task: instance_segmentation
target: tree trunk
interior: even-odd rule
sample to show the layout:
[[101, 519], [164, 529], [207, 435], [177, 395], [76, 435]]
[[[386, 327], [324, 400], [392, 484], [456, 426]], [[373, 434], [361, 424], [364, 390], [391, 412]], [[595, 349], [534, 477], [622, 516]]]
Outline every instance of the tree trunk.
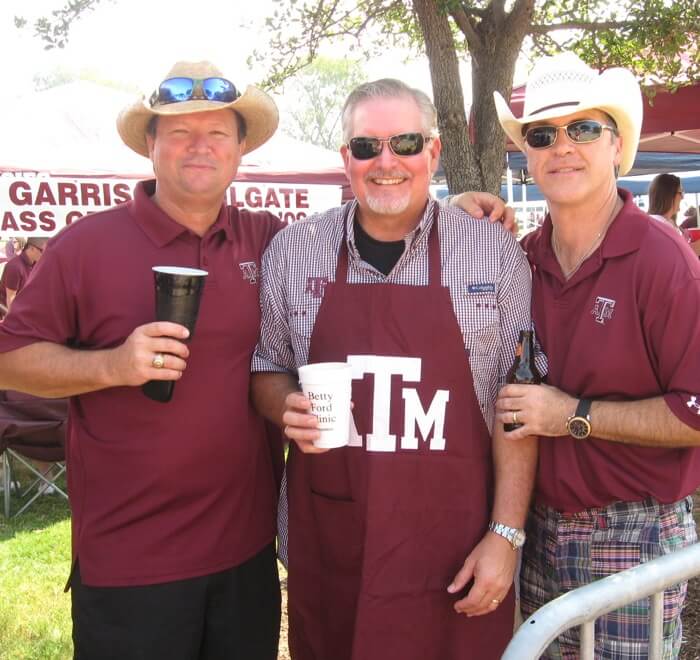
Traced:
[[474, 152], [469, 142], [468, 127], [459, 72], [458, 62], [448, 16], [439, 10], [435, 0], [413, 0], [413, 4], [424, 39], [430, 69], [434, 100], [438, 115], [438, 125], [443, 146], [441, 159], [449, 191], [455, 193], [467, 190], [484, 190], [484, 182]]
[[479, 37], [479, 47], [471, 47], [473, 105], [470, 120], [475, 123], [471, 128], [471, 134], [477, 137], [473, 146], [485, 189], [495, 194], [500, 194], [501, 179], [505, 165], [505, 150], [506, 138], [497, 117], [492, 92], [499, 91], [507, 101], [511, 95], [515, 65], [530, 24], [533, 0], [520, 1], [511, 13], [498, 18], [492, 2], [489, 6], [490, 10], [475, 29]]
[[[499, 195], [505, 163], [505, 136], [497, 119], [493, 98], [493, 91], [499, 91], [507, 100], [510, 96], [516, 61], [530, 25], [534, 0], [517, 0], [510, 14], [506, 14], [500, 2], [500, 15], [495, 6], [498, 1], [489, 3], [487, 12], [473, 29], [469, 42], [472, 66], [473, 103], [470, 121], [474, 123], [469, 132], [458, 66], [458, 60], [448, 15], [444, 10], [450, 5], [432, 0], [413, 0], [413, 4], [423, 36], [430, 67], [432, 85], [443, 147], [442, 162], [449, 191], [453, 193], [469, 190], [484, 190]], [[470, 132], [475, 138], [474, 145], [469, 142]]]

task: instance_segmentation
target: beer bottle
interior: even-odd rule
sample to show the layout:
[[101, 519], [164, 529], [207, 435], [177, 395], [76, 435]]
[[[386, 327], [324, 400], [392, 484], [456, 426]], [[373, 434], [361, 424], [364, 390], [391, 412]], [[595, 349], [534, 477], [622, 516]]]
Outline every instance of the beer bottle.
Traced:
[[[520, 330], [519, 340], [516, 349], [514, 361], [506, 377], [507, 384], [541, 384], [542, 378], [535, 364], [534, 353], [534, 333], [530, 330]], [[522, 424], [504, 423], [504, 430], [508, 432], [512, 431], [522, 426]]]

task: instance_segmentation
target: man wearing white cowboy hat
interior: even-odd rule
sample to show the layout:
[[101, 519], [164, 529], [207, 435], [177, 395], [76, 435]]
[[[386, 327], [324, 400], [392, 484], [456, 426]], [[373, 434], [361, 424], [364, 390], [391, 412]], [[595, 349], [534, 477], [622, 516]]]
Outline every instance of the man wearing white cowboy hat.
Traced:
[[[258, 269], [264, 249], [281, 224], [273, 215], [224, 206], [225, 191], [235, 176], [241, 157], [270, 139], [279, 122], [275, 104], [265, 93], [251, 86], [243, 94], [209, 62], [179, 62], [172, 69], [147, 101], [138, 101], [120, 113], [116, 127], [127, 146], [152, 160], [156, 180], [139, 183], [132, 201], [72, 225], [50, 242], [44, 258], [0, 329], [0, 386], [48, 397], [71, 396], [70, 429], [67, 452], [73, 531], [72, 587], [75, 657], [107, 659], [277, 658], [280, 598], [273, 543], [276, 529], [275, 455], [260, 420], [249, 405], [249, 370], [260, 322]], [[208, 271], [195, 334], [186, 345], [187, 329], [173, 323], [153, 322], [153, 265], [191, 266]], [[144, 397], [139, 386], [150, 380], [178, 380], [171, 402], [165, 405]], [[471, 197], [494, 214], [504, 209], [492, 196]]]
[[[643, 119], [640, 87], [630, 72], [619, 68], [597, 73], [570, 52], [538, 61], [528, 81], [522, 119], [515, 118], [503, 98], [495, 93], [496, 109], [505, 132], [527, 155], [529, 171], [546, 198], [550, 211], [542, 227], [523, 240], [533, 272], [533, 319], [550, 366], [546, 386], [508, 385], [501, 390], [497, 404], [499, 421], [522, 425], [505, 436], [514, 442], [531, 435], [540, 435], [540, 452], [534, 504], [528, 523], [522, 575], [522, 606], [526, 615], [566, 591], [695, 542], [691, 495], [700, 483], [700, 379], [697, 361], [686, 357], [700, 355], [700, 267], [694, 255], [672, 229], [652, 220], [635, 206], [630, 192], [616, 188], [616, 176], [632, 169]], [[596, 624], [596, 657], [633, 659], [648, 657], [648, 601], [640, 601], [600, 618]], [[665, 590], [664, 658], [677, 657], [681, 641], [680, 613], [685, 598], [686, 584]], [[576, 628], [559, 637], [544, 658], [578, 657], [578, 632]]]
[[[263, 250], [280, 225], [274, 216], [224, 206], [224, 195], [236, 173], [241, 156], [263, 144], [277, 128], [278, 114], [273, 100], [252, 86], [242, 94], [210, 62], [176, 64], [148, 102], [138, 102], [121, 112], [116, 126], [126, 145], [152, 160], [156, 179], [137, 184], [134, 200], [76, 223], [50, 241], [46, 253], [0, 330], [0, 386], [50, 397], [71, 396], [70, 431], [66, 448], [72, 511], [74, 565], [71, 577], [75, 657], [82, 659], [277, 658], [280, 596], [274, 547], [276, 492], [272, 455], [263, 424], [248, 403], [249, 367], [259, 330], [258, 278], [242, 277], [241, 264], [260, 264]], [[186, 327], [154, 321], [153, 265], [190, 266], [208, 271], [195, 334], [186, 345]], [[167, 405], [145, 397], [139, 386], [149, 380], [179, 380]]]

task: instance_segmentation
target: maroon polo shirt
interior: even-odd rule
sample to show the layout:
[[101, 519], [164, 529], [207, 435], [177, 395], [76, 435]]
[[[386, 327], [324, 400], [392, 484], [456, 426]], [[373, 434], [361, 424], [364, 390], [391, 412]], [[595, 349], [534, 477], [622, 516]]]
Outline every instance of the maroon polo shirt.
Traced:
[[154, 320], [153, 265], [172, 265], [201, 268], [209, 271], [186, 370], [167, 405], [145, 398], [139, 387], [116, 387], [71, 398], [67, 452], [72, 514], [74, 557], [79, 557], [83, 582], [96, 586], [146, 585], [213, 573], [242, 563], [275, 539], [277, 491], [262, 422], [249, 403], [250, 360], [259, 335], [259, 268], [263, 251], [281, 223], [271, 215], [222, 207], [217, 220], [202, 239], [175, 222], [150, 199], [154, 183], [138, 184], [134, 200], [73, 224], [53, 239], [7, 319], [0, 326], [0, 351], [8, 351], [43, 339], [87, 350], [119, 346], [135, 327]]
[[[552, 222], [548, 215], [543, 226], [525, 238], [523, 244], [533, 268], [533, 318], [549, 363], [548, 382], [570, 394], [596, 400], [635, 400], [663, 396], [670, 409], [683, 423], [700, 430], [700, 262], [673, 228], [653, 220], [634, 205], [630, 193], [620, 190], [625, 205], [608, 231], [602, 245], [567, 283], [551, 248]], [[638, 501], [650, 496], [664, 503], [673, 502], [693, 492], [700, 483], [700, 449], [648, 448], [591, 438], [581, 441], [566, 436], [541, 439], [536, 494], [538, 502], [569, 513], [621, 501]], [[595, 434], [595, 415], [591, 420]]]
[[0, 304], [7, 306], [7, 289], [19, 292], [23, 287], [32, 270], [33, 265], [24, 251], [7, 262], [0, 278]]

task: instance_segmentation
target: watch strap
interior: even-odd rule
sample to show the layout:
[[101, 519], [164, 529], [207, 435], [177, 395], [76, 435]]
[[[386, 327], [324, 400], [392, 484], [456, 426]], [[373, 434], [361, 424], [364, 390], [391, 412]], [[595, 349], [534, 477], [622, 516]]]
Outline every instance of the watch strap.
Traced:
[[589, 415], [592, 404], [592, 400], [584, 398], [580, 399], [575, 412], [574, 417], [581, 417], [590, 420]]
[[502, 523], [499, 523], [495, 521], [490, 521], [488, 528], [490, 531], [499, 535], [506, 539], [512, 546], [513, 550], [517, 550], [522, 544], [517, 542], [518, 537], [524, 538], [525, 534], [524, 530], [508, 526]]

